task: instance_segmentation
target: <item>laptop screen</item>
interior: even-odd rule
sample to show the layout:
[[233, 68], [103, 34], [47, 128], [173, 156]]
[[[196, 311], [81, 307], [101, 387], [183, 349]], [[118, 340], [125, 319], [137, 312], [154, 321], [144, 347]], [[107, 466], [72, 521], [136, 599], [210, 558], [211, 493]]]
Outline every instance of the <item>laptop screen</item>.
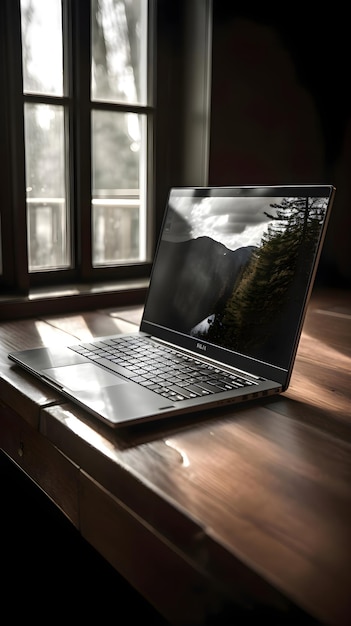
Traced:
[[176, 334], [182, 345], [191, 348], [191, 341], [204, 350], [211, 346], [220, 348], [228, 363], [233, 363], [229, 354], [235, 354], [288, 371], [297, 338], [305, 301], [317, 260], [317, 256], [326, 220], [331, 188], [325, 186], [303, 187], [267, 187], [172, 189], [170, 193], [152, 273], [142, 324], [151, 332]]

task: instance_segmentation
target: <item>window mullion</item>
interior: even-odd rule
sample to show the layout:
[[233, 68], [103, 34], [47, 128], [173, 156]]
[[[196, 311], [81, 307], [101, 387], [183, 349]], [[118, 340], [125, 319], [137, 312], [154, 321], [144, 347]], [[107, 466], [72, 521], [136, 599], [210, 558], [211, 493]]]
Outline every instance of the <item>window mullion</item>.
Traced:
[[75, 151], [76, 180], [74, 200], [76, 218], [75, 231], [75, 254], [76, 264], [81, 273], [80, 277], [83, 281], [91, 278], [92, 273], [91, 198], [91, 117], [90, 94], [90, 42], [91, 20], [90, 3], [85, 0], [78, 0], [71, 3], [72, 17], [72, 36], [71, 59], [70, 67], [72, 72], [72, 78], [71, 85], [73, 101], [73, 118]]

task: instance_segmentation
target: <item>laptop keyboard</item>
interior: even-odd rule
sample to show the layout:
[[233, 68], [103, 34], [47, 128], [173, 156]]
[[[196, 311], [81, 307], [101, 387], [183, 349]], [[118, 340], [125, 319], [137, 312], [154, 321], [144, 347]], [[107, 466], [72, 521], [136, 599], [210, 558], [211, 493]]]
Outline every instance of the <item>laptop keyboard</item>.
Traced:
[[165, 345], [156, 343], [142, 337], [134, 337], [128, 336], [111, 338], [93, 342], [69, 346], [72, 350], [105, 367], [173, 401], [180, 401], [186, 399], [199, 397], [257, 384], [241, 375], [237, 375], [187, 355]]

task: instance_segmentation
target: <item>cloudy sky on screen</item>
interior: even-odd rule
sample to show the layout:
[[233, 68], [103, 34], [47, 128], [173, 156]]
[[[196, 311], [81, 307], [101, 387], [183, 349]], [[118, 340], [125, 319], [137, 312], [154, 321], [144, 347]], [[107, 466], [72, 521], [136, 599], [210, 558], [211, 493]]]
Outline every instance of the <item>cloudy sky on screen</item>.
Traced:
[[272, 203], [280, 204], [282, 199], [277, 197], [239, 198], [228, 197], [206, 198], [176, 197], [172, 199], [172, 218], [168, 221], [164, 239], [170, 241], [179, 242], [204, 236], [208, 236], [223, 244], [229, 249], [234, 250], [242, 246], [257, 245], [261, 242], [262, 236], [271, 221], [265, 214], [265, 210], [271, 215], [276, 215], [276, 210], [271, 207]]

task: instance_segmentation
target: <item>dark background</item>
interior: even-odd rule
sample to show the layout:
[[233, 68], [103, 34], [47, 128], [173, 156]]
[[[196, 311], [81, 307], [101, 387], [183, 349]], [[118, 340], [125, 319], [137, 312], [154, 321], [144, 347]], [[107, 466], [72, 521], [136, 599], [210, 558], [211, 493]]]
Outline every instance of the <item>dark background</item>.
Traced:
[[209, 184], [288, 184], [319, 183], [334, 184], [338, 189], [317, 276], [317, 282], [334, 286], [351, 286], [351, 188], [350, 177], [351, 153], [350, 95], [348, 74], [351, 50], [348, 21], [345, 13], [331, 5], [314, 13], [283, 4], [281, 9], [262, 3], [257, 8], [240, 3], [223, 0], [213, 0], [213, 39]]

